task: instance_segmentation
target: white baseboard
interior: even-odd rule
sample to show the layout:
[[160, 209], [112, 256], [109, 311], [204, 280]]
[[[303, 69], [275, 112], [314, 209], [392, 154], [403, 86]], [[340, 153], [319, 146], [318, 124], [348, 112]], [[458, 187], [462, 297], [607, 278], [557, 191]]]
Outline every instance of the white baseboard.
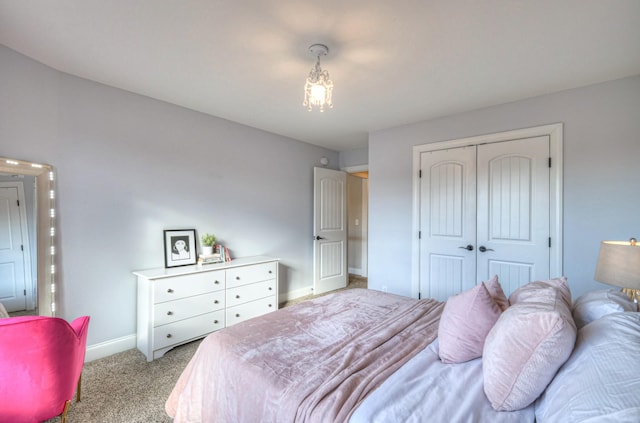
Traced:
[[351, 274], [359, 276], [363, 276], [363, 269], [361, 268], [353, 268], [349, 267], [348, 269], [348, 273]]
[[85, 363], [109, 356], [121, 352], [131, 349], [136, 348], [136, 334], [130, 335], [96, 344], [87, 347], [85, 358]]
[[280, 293], [278, 299], [279, 303], [280, 303], [296, 299], [304, 296], [313, 294], [313, 286], [311, 285], [306, 287], [284, 293]]

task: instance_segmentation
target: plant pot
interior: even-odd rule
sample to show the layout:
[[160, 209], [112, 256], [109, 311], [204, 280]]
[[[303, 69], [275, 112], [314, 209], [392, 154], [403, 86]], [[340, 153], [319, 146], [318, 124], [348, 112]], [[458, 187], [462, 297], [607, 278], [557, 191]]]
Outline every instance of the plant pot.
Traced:
[[202, 249], [202, 254], [205, 255], [211, 255], [213, 252], [213, 246], [203, 246]]

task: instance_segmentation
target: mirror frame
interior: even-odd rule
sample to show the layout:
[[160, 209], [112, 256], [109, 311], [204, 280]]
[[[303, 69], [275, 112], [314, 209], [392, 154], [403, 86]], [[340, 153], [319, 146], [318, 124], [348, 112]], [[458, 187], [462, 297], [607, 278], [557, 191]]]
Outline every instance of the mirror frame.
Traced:
[[55, 219], [56, 215], [55, 202], [55, 174], [52, 166], [38, 163], [8, 158], [0, 156], [0, 172], [28, 175], [36, 177], [37, 195], [37, 307], [37, 315], [50, 316], [55, 316], [56, 312], [55, 294], [56, 288], [56, 281], [55, 277], [56, 271], [56, 255], [55, 238], [56, 232]]

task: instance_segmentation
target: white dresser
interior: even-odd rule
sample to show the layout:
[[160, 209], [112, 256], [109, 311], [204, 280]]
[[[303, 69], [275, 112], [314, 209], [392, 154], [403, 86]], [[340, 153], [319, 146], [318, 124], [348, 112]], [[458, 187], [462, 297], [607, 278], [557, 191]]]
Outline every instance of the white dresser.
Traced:
[[278, 310], [278, 259], [264, 256], [239, 258], [223, 264], [197, 265], [165, 269], [159, 268], [132, 272], [137, 276], [138, 291], [137, 304], [137, 348], [151, 361], [162, 356], [173, 347], [201, 338], [212, 332], [248, 319]]

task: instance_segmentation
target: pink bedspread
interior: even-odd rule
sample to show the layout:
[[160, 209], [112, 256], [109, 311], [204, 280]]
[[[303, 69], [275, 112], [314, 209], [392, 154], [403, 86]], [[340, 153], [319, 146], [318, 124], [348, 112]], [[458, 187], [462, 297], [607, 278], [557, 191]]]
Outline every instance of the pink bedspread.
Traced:
[[352, 289], [308, 301], [233, 326], [212, 334], [205, 338], [178, 381], [165, 405], [167, 413], [178, 422], [316, 422], [345, 421], [358, 404], [390, 375], [435, 338], [443, 304], [432, 300], [416, 300], [370, 290]]

